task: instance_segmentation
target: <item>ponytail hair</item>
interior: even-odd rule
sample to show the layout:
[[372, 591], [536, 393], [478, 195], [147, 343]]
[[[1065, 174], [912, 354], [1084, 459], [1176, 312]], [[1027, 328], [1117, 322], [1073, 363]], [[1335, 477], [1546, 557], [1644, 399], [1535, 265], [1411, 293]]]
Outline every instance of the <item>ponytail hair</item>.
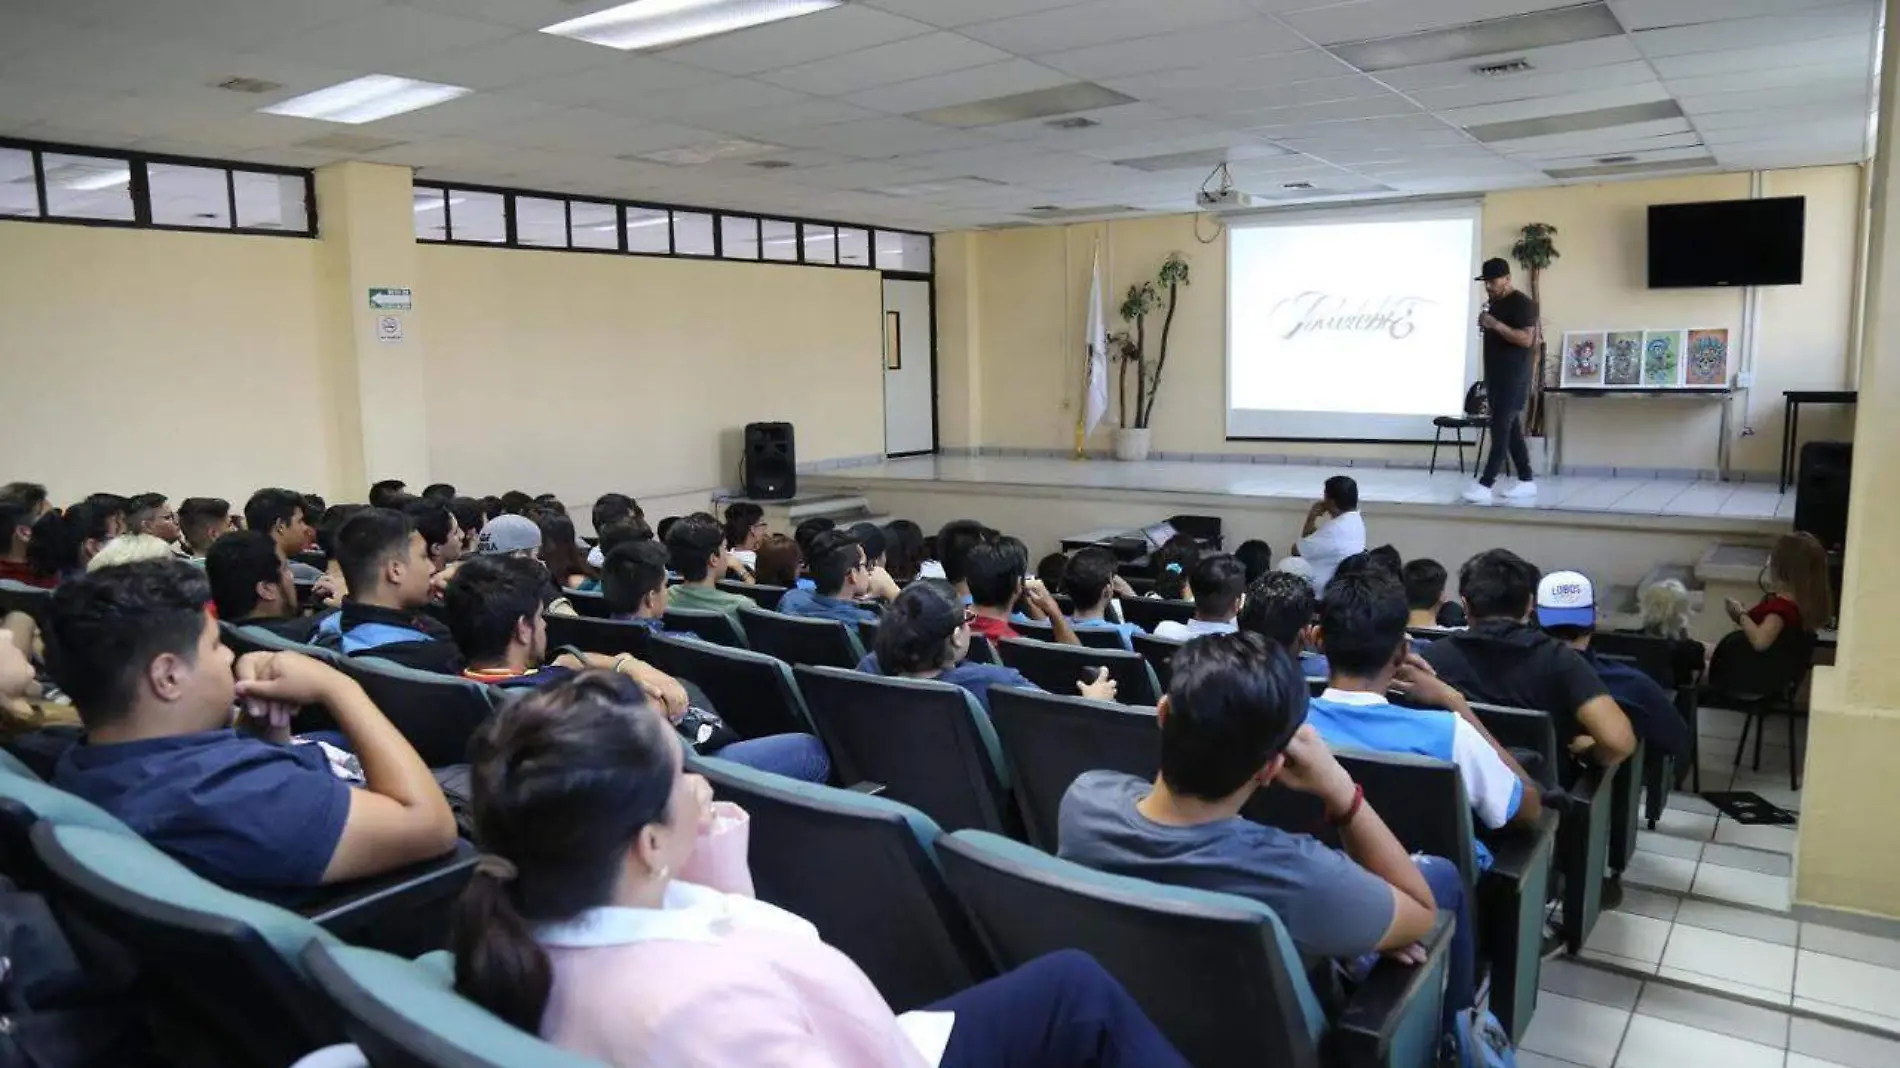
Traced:
[[470, 746], [471, 804], [477, 842], [484, 854], [451, 915], [450, 947], [455, 957], [455, 989], [507, 1022], [537, 1033], [552, 989], [551, 962], [533, 935], [536, 926], [565, 921], [610, 901], [627, 850], [644, 826], [665, 821], [676, 774], [670, 730], [649, 707], [645, 693], [627, 676], [595, 670], [529, 694], [505, 706], [475, 733]]
[[885, 611], [878, 627], [874, 647], [878, 667], [886, 676], [937, 670], [950, 665], [955, 659], [954, 636], [964, 620], [962, 602], [954, 587], [946, 581], [937, 579], [919, 579], [904, 588]]
[[1154, 591], [1162, 599], [1185, 600], [1188, 596], [1188, 579], [1199, 562], [1200, 552], [1198, 543], [1191, 537], [1177, 534], [1153, 556], [1155, 572]]

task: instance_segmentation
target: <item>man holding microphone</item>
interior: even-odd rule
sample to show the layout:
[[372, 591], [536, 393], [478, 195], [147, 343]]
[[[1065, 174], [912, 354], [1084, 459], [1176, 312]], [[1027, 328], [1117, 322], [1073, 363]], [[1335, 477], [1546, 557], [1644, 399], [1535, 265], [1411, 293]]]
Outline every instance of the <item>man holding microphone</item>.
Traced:
[[1476, 280], [1484, 285], [1488, 300], [1477, 322], [1483, 342], [1484, 376], [1488, 393], [1490, 447], [1481, 477], [1463, 493], [1463, 500], [1487, 505], [1497, 499], [1492, 487], [1502, 471], [1507, 449], [1519, 482], [1502, 495], [1507, 500], [1533, 501], [1537, 493], [1522, 419], [1529, 398], [1533, 361], [1531, 351], [1539, 315], [1536, 303], [1513, 287], [1509, 263], [1501, 258], [1486, 259]]

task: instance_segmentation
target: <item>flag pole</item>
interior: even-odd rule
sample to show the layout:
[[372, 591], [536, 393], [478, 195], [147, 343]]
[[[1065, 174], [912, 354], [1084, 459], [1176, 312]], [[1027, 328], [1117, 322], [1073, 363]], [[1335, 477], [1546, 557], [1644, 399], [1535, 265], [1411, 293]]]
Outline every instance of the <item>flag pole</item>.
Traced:
[[[1085, 456], [1086, 429], [1085, 424], [1089, 393], [1089, 373], [1092, 354], [1089, 340], [1085, 335], [1083, 352], [1084, 358], [1081, 362], [1081, 388], [1078, 393], [1078, 403], [1076, 407], [1076, 419], [1074, 431], [1073, 460], [1082, 460]], [[1065, 234], [1065, 269], [1069, 267], [1068, 252], [1068, 243]], [[1094, 284], [1093, 273], [1090, 284]]]

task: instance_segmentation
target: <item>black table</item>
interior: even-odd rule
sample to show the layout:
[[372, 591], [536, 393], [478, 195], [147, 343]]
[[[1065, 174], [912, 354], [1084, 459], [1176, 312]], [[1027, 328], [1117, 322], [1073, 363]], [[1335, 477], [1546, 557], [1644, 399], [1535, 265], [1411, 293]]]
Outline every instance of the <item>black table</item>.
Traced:
[[1785, 493], [1795, 474], [1796, 452], [1798, 448], [1798, 413], [1802, 404], [1857, 404], [1857, 390], [1836, 390], [1832, 391], [1784, 391], [1784, 422], [1781, 446], [1781, 461], [1779, 475], [1779, 492]]
[[1716, 454], [1716, 469], [1720, 480], [1727, 481], [1729, 474], [1731, 400], [1739, 390], [1725, 386], [1693, 387], [1627, 387], [1567, 386], [1545, 388], [1544, 393], [1553, 416], [1548, 422], [1553, 452], [1551, 468], [1553, 474], [1562, 474], [1564, 460], [1565, 418], [1570, 399], [1629, 399], [1711, 401], [1719, 403], [1721, 415]]

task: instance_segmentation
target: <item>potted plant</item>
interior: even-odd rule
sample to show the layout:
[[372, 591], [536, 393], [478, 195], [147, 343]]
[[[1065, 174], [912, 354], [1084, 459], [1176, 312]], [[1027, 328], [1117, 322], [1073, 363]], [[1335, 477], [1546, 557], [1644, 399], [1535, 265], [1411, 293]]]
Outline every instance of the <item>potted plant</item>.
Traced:
[[[1179, 252], [1168, 255], [1153, 280], [1131, 285], [1118, 311], [1121, 318], [1132, 325], [1132, 331], [1123, 331], [1110, 337], [1119, 365], [1118, 386], [1122, 425], [1113, 432], [1114, 455], [1119, 461], [1145, 461], [1151, 448], [1151, 419], [1169, 354], [1169, 341], [1180, 288], [1190, 284], [1190, 268], [1184, 257]], [[1149, 359], [1146, 332], [1146, 317], [1166, 308], [1155, 357]], [[1134, 400], [1131, 407], [1129, 396], [1129, 374], [1134, 371]]]
[[1555, 376], [1549, 373], [1554, 368], [1548, 361], [1542, 327], [1540, 283], [1541, 275], [1560, 255], [1552, 240], [1558, 229], [1550, 224], [1534, 222], [1521, 227], [1519, 238], [1511, 248], [1511, 256], [1526, 273], [1529, 287], [1528, 294], [1539, 307], [1539, 321], [1534, 328], [1535, 367], [1525, 426], [1527, 436], [1543, 437], [1543, 391], [1549, 385], [1555, 384]]

